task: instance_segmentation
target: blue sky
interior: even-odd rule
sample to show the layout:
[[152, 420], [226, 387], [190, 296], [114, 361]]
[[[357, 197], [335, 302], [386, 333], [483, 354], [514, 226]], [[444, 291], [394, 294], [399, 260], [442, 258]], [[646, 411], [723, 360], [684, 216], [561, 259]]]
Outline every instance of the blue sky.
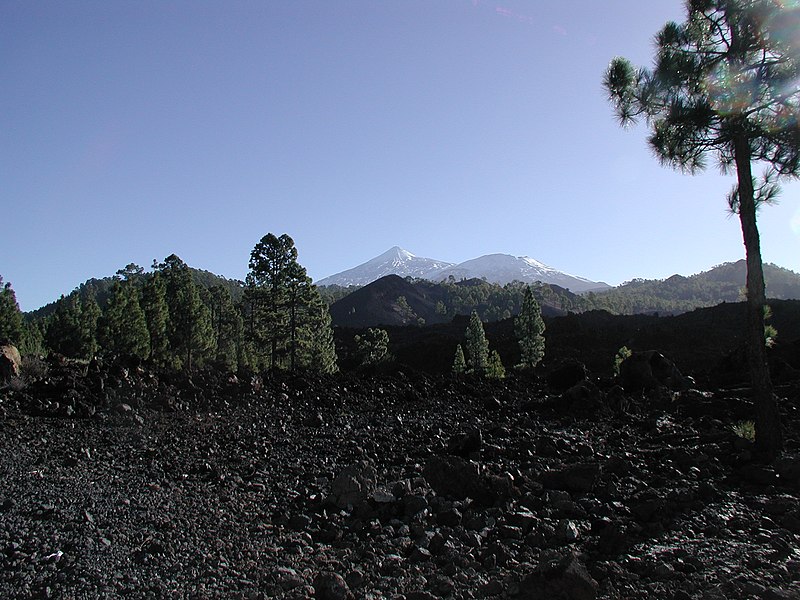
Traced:
[[[291, 234], [303, 264], [315, 280], [354, 266], [397, 244], [418, 255], [456, 262], [495, 252], [530, 256], [572, 274], [616, 284], [637, 277], [656, 278], [695, 273], [744, 256], [738, 221], [726, 214], [725, 195], [734, 181], [711, 168], [693, 178], [659, 166], [645, 145], [646, 127], [619, 129], [600, 83], [610, 58], [622, 54], [638, 64], [651, 63], [653, 36], [666, 21], [683, 19], [680, 0], [563, 0], [436, 0], [88, 1], [66, 2], [4, 0], [0, 5], [0, 275], [12, 283], [23, 311], [38, 308], [89, 278], [110, 275], [131, 261], [146, 267], [174, 252], [193, 266], [233, 278], [245, 278], [250, 249], [267, 232]], [[760, 213], [764, 260], [800, 271], [800, 184], [785, 184], [780, 204]]]

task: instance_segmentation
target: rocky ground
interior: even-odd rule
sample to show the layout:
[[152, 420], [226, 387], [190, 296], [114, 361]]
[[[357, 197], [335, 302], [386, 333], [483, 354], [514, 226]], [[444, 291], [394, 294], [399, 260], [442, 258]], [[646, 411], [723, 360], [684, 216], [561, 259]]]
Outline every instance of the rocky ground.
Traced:
[[780, 388], [788, 440], [786, 457], [771, 465], [759, 464], [748, 442], [734, 433], [731, 427], [752, 413], [742, 390], [627, 393], [609, 381], [583, 381], [563, 392], [563, 382], [514, 379], [497, 382], [394, 376], [270, 380], [205, 373], [191, 379], [117, 367], [113, 372], [64, 366], [35, 383], [0, 389], [0, 598], [190, 597], [273, 598], [398, 598], [645, 599], [800, 598], [800, 456], [796, 383]]

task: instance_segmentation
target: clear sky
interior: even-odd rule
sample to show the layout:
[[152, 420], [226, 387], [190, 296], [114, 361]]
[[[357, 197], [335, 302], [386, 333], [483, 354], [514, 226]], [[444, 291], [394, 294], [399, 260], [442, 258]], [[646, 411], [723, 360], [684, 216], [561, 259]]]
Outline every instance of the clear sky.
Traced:
[[[658, 278], [701, 271], [744, 256], [738, 220], [727, 215], [725, 196], [734, 181], [711, 168], [694, 178], [659, 166], [645, 145], [646, 127], [619, 129], [601, 86], [603, 71], [613, 56], [624, 55], [638, 64], [651, 64], [654, 35], [667, 20], [683, 20], [681, 0], [453, 0], [53, 1], [1, 0], [0, 5], [0, 275], [12, 283], [23, 311], [35, 309], [93, 277], [108, 276], [131, 261], [146, 267], [174, 252], [192, 266], [243, 280], [251, 248], [267, 232], [293, 236], [302, 262], [315, 280], [360, 264], [396, 244], [420, 256], [456, 262], [495, 252], [530, 256], [565, 272], [614, 284], [637, 277]], [[764, 260], [800, 271], [800, 184], [785, 184], [781, 203], [759, 213]]]

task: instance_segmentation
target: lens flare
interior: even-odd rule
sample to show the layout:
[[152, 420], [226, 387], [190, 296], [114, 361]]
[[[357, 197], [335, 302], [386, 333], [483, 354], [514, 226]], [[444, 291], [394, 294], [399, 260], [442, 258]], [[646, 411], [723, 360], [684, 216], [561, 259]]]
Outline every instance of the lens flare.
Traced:
[[[798, 99], [800, 95], [800, 80], [777, 77], [764, 77], [763, 70], [758, 63], [749, 65], [722, 61], [705, 77], [705, 88], [714, 110], [723, 115], [737, 115], [759, 106], [765, 107], [758, 112], [763, 125], [777, 130], [798, 126]], [[786, 58], [795, 61], [800, 59], [800, 0], [776, 0], [775, 6], [761, 15], [760, 29], [767, 47], [767, 58], [771, 57], [776, 60]]]

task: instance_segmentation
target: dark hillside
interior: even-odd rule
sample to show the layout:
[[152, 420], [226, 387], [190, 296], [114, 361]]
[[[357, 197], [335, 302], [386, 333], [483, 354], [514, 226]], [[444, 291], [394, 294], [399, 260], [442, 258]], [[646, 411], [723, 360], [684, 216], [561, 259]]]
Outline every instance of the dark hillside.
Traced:
[[[745, 305], [741, 303], [724, 303], [715, 307], [699, 309], [676, 316], [660, 317], [653, 315], [615, 315], [602, 311], [547, 318], [545, 367], [563, 359], [577, 359], [593, 371], [610, 375], [614, 357], [622, 345], [634, 350], [658, 350], [673, 359], [681, 370], [690, 373], [729, 370], [726, 376], [742, 378], [745, 371], [743, 361]], [[456, 345], [463, 342], [468, 318], [457, 317], [448, 323], [424, 327], [386, 327], [390, 340], [390, 350], [398, 365], [429, 373], [446, 373], [451, 369]], [[773, 314], [770, 322], [778, 331], [777, 342], [770, 354], [800, 370], [800, 300], [775, 300], [770, 302]], [[491, 349], [497, 349], [507, 369], [519, 361], [519, 352], [513, 332], [513, 319], [484, 324]], [[337, 347], [345, 368], [352, 351], [352, 337], [361, 331], [357, 329], [337, 328]]]
[[[330, 307], [333, 324], [339, 327], [362, 327], [447, 324], [457, 315], [468, 315], [475, 309], [484, 321], [498, 321], [518, 313], [526, 284], [518, 283], [501, 286], [476, 279], [453, 282], [436, 283], [425, 280], [408, 280], [395, 275], [389, 275], [369, 284], [334, 302]], [[579, 301], [578, 297], [567, 290], [554, 285], [533, 284], [534, 292], [542, 307], [543, 316], [563, 315]]]

